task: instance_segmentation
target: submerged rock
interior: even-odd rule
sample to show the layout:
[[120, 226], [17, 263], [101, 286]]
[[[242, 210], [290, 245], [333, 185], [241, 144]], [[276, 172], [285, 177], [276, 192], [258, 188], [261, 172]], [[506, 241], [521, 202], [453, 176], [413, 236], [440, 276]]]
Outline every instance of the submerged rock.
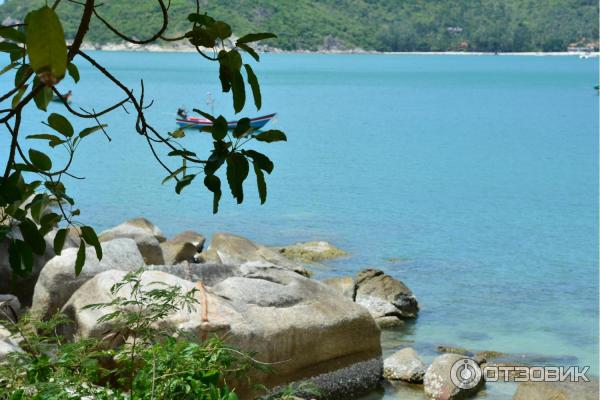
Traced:
[[103, 260], [98, 261], [95, 251], [92, 247], [86, 247], [86, 261], [79, 276], [75, 276], [75, 263], [78, 249], [74, 248], [63, 250], [60, 256], [56, 256], [47, 263], [42, 270], [35, 286], [31, 311], [40, 318], [45, 319], [60, 309], [77, 289], [87, 281], [103, 271], [110, 270], [132, 271], [140, 268], [144, 265], [144, 261], [133, 239], [121, 238], [101, 243], [103, 251]]
[[138, 248], [144, 259], [145, 263], [149, 265], [153, 264], [160, 265], [165, 263], [160, 243], [166, 240], [160, 229], [144, 218], [136, 218], [125, 222], [117, 226], [102, 232], [99, 236], [100, 242], [106, 242], [118, 238], [128, 238], [133, 239], [136, 243]]
[[422, 383], [425, 372], [426, 366], [420, 358], [415, 350], [409, 347], [407, 347], [395, 353], [384, 360], [384, 366], [383, 375], [386, 379], [393, 380], [399, 380], [411, 383]]
[[437, 345], [436, 351], [440, 353], [448, 353], [462, 355], [469, 356], [473, 356], [473, 352], [467, 349], [462, 347], [452, 346], [439, 345], [438, 347]]
[[[192, 334], [201, 340], [211, 334], [223, 336], [231, 344], [248, 351], [255, 352], [257, 360], [277, 364], [277, 374], [256, 373], [256, 382], [272, 387], [324, 374], [331, 374], [360, 363], [371, 363], [368, 369], [353, 370], [354, 375], [346, 383], [358, 385], [367, 383], [367, 389], [371, 389], [378, 381], [381, 371], [381, 349], [379, 340], [380, 332], [369, 313], [363, 308], [333, 291], [321, 283], [280, 267], [246, 264], [238, 269], [237, 275], [219, 281], [211, 287], [206, 281], [206, 302], [201, 301], [190, 310], [182, 310], [156, 323], [164, 329], [176, 328]], [[110, 328], [109, 324], [96, 322], [100, 316], [111, 311], [110, 309], [96, 310], [83, 308], [86, 304], [110, 301], [109, 287], [123, 278], [125, 272], [110, 270], [99, 274], [79, 288], [64, 306], [63, 311], [76, 322], [67, 334], [99, 337]], [[196, 288], [196, 283], [159, 271], [146, 271], [142, 276], [143, 285], [150, 288], [155, 281], [173, 285], [179, 285], [184, 292]], [[124, 287], [118, 295], [128, 296]]]
[[355, 280], [356, 284], [355, 301], [368, 309], [374, 318], [391, 317], [396, 317], [402, 319], [416, 317], [419, 309], [417, 301], [411, 290], [402, 282], [386, 274], [382, 271], [373, 269], [367, 269], [358, 273]]
[[278, 266], [295, 272], [304, 276], [309, 276], [310, 272], [301, 265], [288, 259], [277, 252], [239, 236], [225, 233], [217, 233], [213, 235], [209, 248], [201, 255], [205, 261], [239, 266], [246, 263], [260, 263], [267, 266], [272, 265]]
[[512, 400], [597, 400], [599, 397], [599, 389], [598, 380], [596, 379], [589, 382], [526, 382], [520, 383]]
[[435, 358], [430, 366], [426, 370], [423, 381], [425, 394], [431, 398], [437, 400], [446, 400], [461, 399], [469, 396], [480, 390], [485, 384], [482, 374], [473, 382], [473, 386], [468, 388], [461, 388], [454, 384], [451, 376], [453, 367], [456, 363], [461, 362], [467, 358], [457, 354], [452, 354], [448, 353], [439, 356]]
[[303, 263], [310, 263], [343, 257], [349, 254], [325, 241], [311, 241], [313, 242], [297, 243], [289, 246], [272, 248], [289, 259]]

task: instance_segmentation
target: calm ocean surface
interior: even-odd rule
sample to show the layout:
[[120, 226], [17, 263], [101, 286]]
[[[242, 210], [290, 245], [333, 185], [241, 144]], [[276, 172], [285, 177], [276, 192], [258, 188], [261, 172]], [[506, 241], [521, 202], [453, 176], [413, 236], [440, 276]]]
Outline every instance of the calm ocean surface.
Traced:
[[[318, 277], [350, 275], [367, 266], [380, 268], [405, 282], [415, 293], [421, 305], [420, 317], [404, 331], [384, 334], [386, 352], [408, 341], [430, 361], [438, 344], [542, 356], [545, 362], [590, 366], [598, 374], [598, 97], [593, 88], [598, 82], [598, 59], [581, 60], [574, 57], [415, 56], [354, 55], [265, 55], [255, 69], [262, 83], [263, 109], [257, 113], [249, 103], [245, 115], [278, 112], [277, 120], [269, 126], [286, 131], [289, 142], [260, 146], [277, 164], [268, 180], [269, 197], [266, 205], [259, 206], [254, 181], [246, 183], [247, 199], [242, 206], [235, 205], [227, 193], [217, 216], [211, 215], [211, 199], [198, 182], [179, 196], [160, 180], [165, 176], [148, 151], [145, 141], [133, 131], [134, 118], [120, 111], [104, 119], [113, 140], [109, 142], [99, 133], [82, 144], [73, 172], [87, 178], [69, 187], [82, 210], [82, 220], [103, 229], [143, 214], [170, 235], [189, 228], [209, 236], [216, 231], [229, 231], [272, 246], [307, 240], [329, 240], [353, 255], [316, 271]], [[215, 112], [232, 116], [231, 98], [220, 94], [216, 66], [193, 54], [94, 52], [93, 56], [131, 86], [145, 80], [147, 96], [156, 102], [148, 114], [157, 128], [174, 131], [174, 111], [180, 106], [204, 108], [208, 91], [216, 97]], [[74, 105], [99, 109], [123, 97], [105, 80], [79, 60], [82, 82], [76, 86], [68, 81], [61, 88], [74, 90]], [[207, 154], [211, 144], [206, 135], [189, 131], [184, 143], [201, 154]], [[25, 129], [32, 133], [43, 133], [42, 114], [33, 111], [25, 116]], [[488, 398], [509, 399], [515, 387], [488, 385]], [[51, 105], [52, 111], [61, 111], [61, 105]]]

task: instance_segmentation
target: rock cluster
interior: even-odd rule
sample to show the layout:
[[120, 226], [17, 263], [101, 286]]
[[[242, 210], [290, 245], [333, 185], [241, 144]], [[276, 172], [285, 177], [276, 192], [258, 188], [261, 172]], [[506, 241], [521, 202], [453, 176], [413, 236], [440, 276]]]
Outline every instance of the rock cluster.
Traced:
[[[69, 337], [99, 337], [111, 327], [105, 323], [98, 323], [98, 318], [112, 310], [106, 309], [85, 309], [88, 304], [109, 302], [112, 298], [109, 289], [129, 272], [144, 268], [141, 279], [144, 288], [152, 287], [158, 282], [179, 286], [185, 291], [197, 288], [200, 283], [205, 290], [202, 298], [194, 308], [179, 311], [156, 323], [160, 326], [190, 333], [201, 340], [213, 334], [225, 336], [229, 343], [256, 354], [256, 359], [277, 365], [277, 374], [256, 373], [255, 382], [273, 387], [307, 379], [313, 380], [332, 398], [346, 398], [352, 393], [368, 391], [378, 384], [384, 367], [381, 359], [380, 330], [368, 310], [352, 299], [309, 277], [310, 273], [302, 263], [288, 259], [280, 252], [235, 235], [218, 233], [213, 236], [208, 249], [204, 250], [205, 237], [195, 232], [186, 231], [169, 239], [147, 219], [137, 218], [102, 232], [99, 236], [103, 252], [103, 260], [97, 260], [93, 247], [86, 247], [86, 260], [81, 273], [76, 277], [74, 267], [78, 249], [75, 237], [70, 239], [59, 256], [49, 253], [47, 257], [35, 261], [39, 264], [32, 278], [32, 288], [13, 296], [0, 296], [0, 307], [11, 307], [18, 314], [21, 303], [31, 306], [32, 315], [45, 319], [60, 310], [73, 320], [75, 324], [64, 327], [62, 333]], [[19, 351], [18, 342], [7, 332], [0, 332], [0, 359], [12, 351]], [[8, 263], [0, 258], [0, 273], [10, 274]], [[118, 295], [126, 297], [130, 294], [124, 286]]]

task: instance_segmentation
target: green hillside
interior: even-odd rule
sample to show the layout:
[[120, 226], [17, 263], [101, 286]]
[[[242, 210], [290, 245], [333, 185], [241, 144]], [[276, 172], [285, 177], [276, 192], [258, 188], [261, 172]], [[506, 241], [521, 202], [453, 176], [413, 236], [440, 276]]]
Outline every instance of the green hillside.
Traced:
[[[563, 51], [571, 43], [598, 37], [598, 2], [594, 0], [321, 0], [246, 0], [214, 1], [202, 0], [204, 11], [231, 24], [236, 34], [240, 35], [250, 31], [270, 31], [278, 34], [279, 38], [270, 42], [272, 46], [287, 50], [350, 49], [355, 48], [384, 51], [436, 51], [466, 49], [473, 51]], [[155, 0], [104, 0], [97, 11], [124, 32], [135, 33], [139, 38], [149, 36], [160, 24], [159, 8]], [[190, 26], [185, 17], [195, 9], [193, 0], [171, 0], [171, 33], [185, 32]], [[45, 0], [8, 0], [0, 8], [0, 19], [21, 19], [27, 9], [43, 4]], [[67, 34], [72, 35], [78, 22], [82, 6], [65, 0], [60, 5], [59, 12], [64, 20]], [[118, 42], [118, 38], [95, 22], [92, 26], [88, 39], [98, 44]]]

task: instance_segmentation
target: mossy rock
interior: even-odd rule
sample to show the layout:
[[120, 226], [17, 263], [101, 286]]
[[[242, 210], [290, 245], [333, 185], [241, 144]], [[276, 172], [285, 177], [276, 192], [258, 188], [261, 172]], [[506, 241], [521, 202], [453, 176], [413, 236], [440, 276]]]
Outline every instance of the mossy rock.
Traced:
[[323, 241], [311, 241], [313, 242], [297, 243], [289, 246], [273, 248], [287, 258], [298, 262], [307, 263], [311, 263], [334, 259], [347, 256], [349, 254], [343, 250], [338, 248], [327, 242]]

